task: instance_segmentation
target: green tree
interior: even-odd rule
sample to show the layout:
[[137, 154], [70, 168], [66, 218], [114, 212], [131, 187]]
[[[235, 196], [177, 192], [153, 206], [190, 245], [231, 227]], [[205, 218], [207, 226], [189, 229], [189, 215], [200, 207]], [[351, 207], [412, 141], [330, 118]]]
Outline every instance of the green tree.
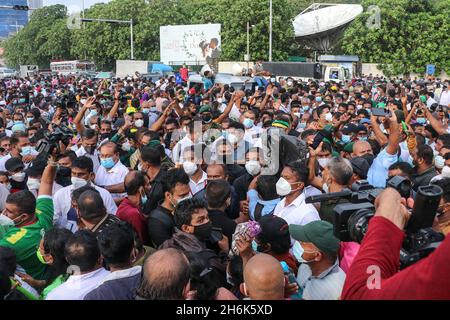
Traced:
[[367, 28], [367, 22], [371, 14], [366, 12], [356, 19], [345, 32], [342, 42], [342, 48], [345, 53], [358, 55], [364, 62], [379, 63], [381, 69], [388, 75], [394, 75], [414, 73], [424, 73], [426, 64], [430, 63], [435, 64], [438, 73], [442, 70], [450, 73], [450, 61], [447, 56], [450, 51], [450, 43], [447, 38], [450, 31], [450, 23], [448, 18], [450, 14], [450, 6], [444, 4], [445, 0], [430, 1], [412, 0], [399, 0], [395, 1], [385, 0], [364, 0], [362, 3], [365, 9], [372, 5], [377, 5], [380, 9], [381, 15], [380, 28]]
[[66, 7], [62, 5], [54, 5], [35, 10], [31, 15], [29, 23], [15, 35], [5, 41], [4, 45], [5, 51], [4, 55], [9, 66], [17, 68], [21, 64], [35, 64], [40, 66], [40, 68], [48, 68], [51, 59], [70, 59], [71, 35], [66, 25], [67, 11]]

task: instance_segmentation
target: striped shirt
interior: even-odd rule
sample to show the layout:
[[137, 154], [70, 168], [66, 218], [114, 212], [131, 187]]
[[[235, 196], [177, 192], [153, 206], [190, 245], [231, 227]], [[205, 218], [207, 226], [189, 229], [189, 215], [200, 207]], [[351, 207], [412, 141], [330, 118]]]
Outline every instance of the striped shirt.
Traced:
[[323, 272], [318, 276], [312, 276], [312, 272], [309, 266], [304, 263], [300, 265], [297, 278], [297, 282], [303, 291], [303, 299], [308, 300], [339, 300], [344, 284], [346, 276], [343, 270], [338, 266], [338, 259], [333, 266]]

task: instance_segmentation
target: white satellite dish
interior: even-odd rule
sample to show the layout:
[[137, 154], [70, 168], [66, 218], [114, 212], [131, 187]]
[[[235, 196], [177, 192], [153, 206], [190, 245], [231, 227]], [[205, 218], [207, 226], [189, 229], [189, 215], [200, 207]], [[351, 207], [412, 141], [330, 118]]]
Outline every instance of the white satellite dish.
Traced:
[[293, 24], [296, 38], [307, 47], [321, 51], [329, 51], [335, 44], [340, 37], [347, 26], [358, 16], [364, 11], [362, 5], [346, 4], [326, 4], [314, 3], [294, 18]]

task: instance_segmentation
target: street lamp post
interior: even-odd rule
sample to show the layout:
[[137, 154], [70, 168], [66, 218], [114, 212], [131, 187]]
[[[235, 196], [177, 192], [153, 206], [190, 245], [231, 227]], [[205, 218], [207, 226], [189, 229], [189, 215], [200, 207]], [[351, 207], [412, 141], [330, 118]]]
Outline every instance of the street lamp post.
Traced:
[[272, 0], [269, 0], [269, 62], [272, 62], [272, 44], [273, 36], [272, 38], [273, 26], [273, 5]]
[[247, 53], [244, 60], [247, 62], [247, 68], [249, 67], [248, 64], [251, 59], [250, 54], [250, 29], [254, 28], [256, 26], [254, 25], [250, 25], [250, 23], [248, 20], [247, 25]]

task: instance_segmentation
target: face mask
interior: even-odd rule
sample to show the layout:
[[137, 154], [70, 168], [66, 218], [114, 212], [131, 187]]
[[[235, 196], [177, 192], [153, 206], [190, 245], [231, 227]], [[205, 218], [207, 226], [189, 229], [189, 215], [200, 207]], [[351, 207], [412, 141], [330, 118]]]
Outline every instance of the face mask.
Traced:
[[303, 258], [304, 250], [298, 241], [296, 241], [292, 249], [293, 253], [294, 256], [299, 263], [310, 263], [314, 261], [314, 259], [308, 261]]
[[107, 102], [107, 100], [103, 99], [101, 101], [100, 99], [100, 104], [103, 105], [105, 105]]
[[23, 121], [14, 121], [13, 124], [16, 125], [20, 125], [24, 124]]
[[325, 116], [325, 120], [328, 122], [331, 122], [333, 117], [331, 113], [327, 113]]
[[192, 198], [192, 197], [190, 194], [184, 198], [180, 199], [177, 200], [177, 205], [186, 200], [188, 200]]
[[227, 140], [231, 143], [230, 144], [234, 145], [238, 143], [239, 140], [237, 136], [233, 134], [228, 134], [227, 136]]
[[435, 167], [439, 169], [443, 169], [445, 165], [445, 159], [441, 156], [439, 155], [435, 157]]
[[276, 81], [276, 79], [274, 78], [272, 78], [270, 79], [271, 83], [275, 83]]
[[305, 112], [307, 112], [309, 110], [309, 106], [302, 106], [302, 110]]
[[300, 118], [301, 114], [302, 113], [294, 113], [294, 117], [295, 116], [298, 118]]
[[320, 97], [316, 97], [315, 101], [319, 103], [322, 102], [322, 98]]
[[443, 176], [450, 177], [450, 167], [448, 166], [444, 166], [442, 170], [442, 174]]
[[199, 240], [204, 241], [209, 239], [211, 235], [212, 229], [212, 223], [210, 222], [207, 223], [199, 226], [195, 226], [194, 229], [194, 234]]
[[261, 166], [259, 162], [254, 160], [251, 160], [246, 163], [245, 167], [247, 171], [250, 175], [254, 176], [258, 175], [261, 171]]
[[346, 135], [342, 134], [342, 136], [341, 141], [346, 144], [350, 142], [351, 141], [351, 137], [348, 135]]
[[33, 117], [29, 117], [28, 119], [27, 117], [27, 122], [30, 123], [35, 119]]
[[148, 202], [148, 198], [146, 194], [142, 195], [141, 196], [141, 204], [144, 205]]
[[95, 148], [91, 146], [88, 146], [84, 147], [84, 148], [87, 153], [88, 154], [93, 155], [95, 151]]
[[115, 165], [114, 159], [111, 156], [110, 158], [104, 159], [101, 160], [101, 164], [104, 168], [109, 169], [113, 168]]
[[249, 129], [253, 127], [254, 125], [254, 121], [251, 119], [246, 118], [243, 122], [243, 124], [245, 127], [245, 128]]
[[17, 182], [20, 183], [24, 181], [26, 176], [27, 175], [23, 172], [18, 172], [20, 173], [17, 173], [11, 176], [12, 180]]
[[97, 124], [91, 124], [93, 125], [89, 125], [90, 129], [95, 130], [97, 129]]
[[145, 122], [141, 119], [137, 119], [139, 120], [136, 120], [134, 124], [135, 124], [135, 127], [139, 128], [143, 127], [144, 123]]
[[299, 122], [299, 128], [301, 129], [305, 129], [307, 124], [305, 122], [301, 122], [300, 124]]
[[427, 120], [424, 118], [418, 118], [417, 117], [416, 122], [423, 125], [424, 124], [426, 124]]
[[370, 154], [366, 154], [361, 157], [363, 158], [370, 164], [368, 165], [372, 165], [372, 164], [374, 160], [374, 155]]
[[321, 168], [325, 168], [328, 163], [329, 159], [330, 158], [320, 158], [319, 157], [318, 162]]
[[85, 99], [81, 99], [80, 102], [83, 106], [85, 104], [87, 100]]
[[38, 259], [41, 263], [46, 265], [48, 263], [45, 260], [38, 247], [38, 249], [36, 253]]
[[209, 114], [206, 114], [202, 115], [202, 121], [206, 124], [210, 123], [212, 120], [212, 116]]
[[368, 137], [358, 137], [358, 140], [361, 141], [367, 141], [368, 139]]
[[33, 178], [29, 178], [27, 182], [27, 186], [29, 190], [39, 190], [40, 184], [40, 180], [38, 179]]
[[142, 111], [144, 114], [148, 114], [150, 111], [150, 109], [142, 109]]
[[192, 176], [197, 170], [197, 165], [195, 163], [188, 161], [187, 161], [183, 163], [183, 168], [187, 175]]
[[218, 98], [217, 101], [220, 105], [221, 104], [223, 103], [223, 99], [222, 98]]
[[89, 183], [85, 180], [77, 177], [71, 177], [71, 181], [73, 188], [73, 190], [76, 190], [82, 187], [87, 185]]
[[287, 180], [282, 177], [278, 180], [278, 181], [276, 185], [276, 190], [278, 195], [282, 197], [286, 196], [292, 193], [293, 191], [291, 185]]
[[30, 146], [25, 146], [27, 147], [23, 147], [21, 153], [20, 152], [21, 156], [24, 156], [31, 155], [33, 151], [33, 148]]
[[356, 106], [357, 110], [360, 110], [364, 107], [362, 105], [358, 105]]
[[130, 151], [131, 149], [131, 145], [128, 140], [127, 142], [126, 140], [126, 142], [122, 144], [122, 150], [126, 152]]
[[157, 108], [158, 107], [150, 107], [150, 112], [153, 112], [154, 113], [158, 111]]

